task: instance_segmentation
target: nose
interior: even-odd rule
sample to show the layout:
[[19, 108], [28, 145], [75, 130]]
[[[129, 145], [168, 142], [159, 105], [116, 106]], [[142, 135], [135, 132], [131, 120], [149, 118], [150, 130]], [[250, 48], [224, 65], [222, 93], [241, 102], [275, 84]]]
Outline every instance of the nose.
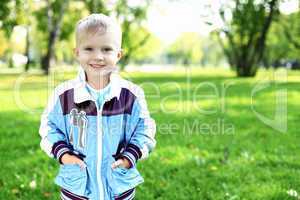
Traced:
[[95, 57], [96, 60], [104, 60], [104, 56], [102, 52], [101, 51], [97, 51]]

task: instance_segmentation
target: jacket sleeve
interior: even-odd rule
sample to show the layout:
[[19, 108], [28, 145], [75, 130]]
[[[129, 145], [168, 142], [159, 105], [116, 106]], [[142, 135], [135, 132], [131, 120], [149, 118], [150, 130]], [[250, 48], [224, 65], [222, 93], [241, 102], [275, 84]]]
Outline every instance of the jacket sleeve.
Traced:
[[64, 118], [61, 106], [58, 95], [56, 89], [48, 101], [48, 104], [41, 116], [41, 121], [40, 125], [39, 132], [41, 139], [40, 145], [42, 150], [46, 152], [48, 156], [53, 157], [57, 159], [61, 162], [61, 156], [68, 152], [71, 152], [70, 147], [67, 142], [66, 135], [66, 131]]
[[123, 157], [130, 161], [131, 167], [135, 166], [138, 159], [146, 159], [149, 155], [149, 154], [154, 148], [156, 144], [155, 136], [156, 128], [155, 122], [150, 116], [147, 106], [143, 90], [139, 89], [137, 96], [132, 108], [131, 119], [129, 120], [129, 124], [127, 124], [129, 135], [127, 144], [122, 154]]

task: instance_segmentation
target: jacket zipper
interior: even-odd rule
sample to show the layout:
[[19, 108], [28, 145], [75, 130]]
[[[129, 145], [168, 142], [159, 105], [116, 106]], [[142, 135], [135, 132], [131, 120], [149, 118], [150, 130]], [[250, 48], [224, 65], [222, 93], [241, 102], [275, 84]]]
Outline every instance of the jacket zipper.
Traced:
[[97, 171], [97, 182], [101, 184], [98, 185], [100, 186], [99, 190], [100, 188], [99, 194], [100, 192], [99, 200], [104, 200], [104, 192], [103, 185], [102, 181], [101, 174], [102, 156], [102, 137], [103, 133], [102, 124], [102, 111], [104, 103], [101, 104], [100, 108], [99, 110], [96, 102], [95, 102], [97, 109], [97, 144], [98, 158], [96, 167]]

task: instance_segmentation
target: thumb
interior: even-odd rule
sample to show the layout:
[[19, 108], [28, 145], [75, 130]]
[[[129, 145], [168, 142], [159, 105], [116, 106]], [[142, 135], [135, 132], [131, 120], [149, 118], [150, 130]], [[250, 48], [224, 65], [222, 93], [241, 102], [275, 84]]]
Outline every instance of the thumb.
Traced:
[[78, 164], [80, 167], [82, 171], [85, 167], [86, 169], [86, 163], [85, 165], [84, 161], [83, 161], [79, 159], [77, 159], [79, 160], [75, 163]]
[[112, 168], [113, 169], [114, 169], [120, 166], [123, 162], [123, 160], [121, 159], [116, 160], [118, 161], [113, 162], [111, 166]]

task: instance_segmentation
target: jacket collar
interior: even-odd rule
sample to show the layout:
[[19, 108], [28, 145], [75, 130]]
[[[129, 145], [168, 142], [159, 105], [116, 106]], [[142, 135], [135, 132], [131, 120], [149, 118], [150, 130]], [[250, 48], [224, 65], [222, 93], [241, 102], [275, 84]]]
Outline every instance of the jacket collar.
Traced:
[[[81, 103], [85, 101], [91, 100], [94, 101], [93, 97], [91, 95], [88, 91], [86, 87], [86, 75], [82, 67], [79, 67], [79, 70], [78, 75], [76, 79], [76, 83], [74, 87], [74, 102], [77, 103]], [[117, 69], [110, 74], [110, 79], [111, 87], [110, 92], [105, 101], [107, 101], [115, 97], [117, 97], [117, 99], [119, 99], [121, 90], [121, 78], [119, 74]]]

